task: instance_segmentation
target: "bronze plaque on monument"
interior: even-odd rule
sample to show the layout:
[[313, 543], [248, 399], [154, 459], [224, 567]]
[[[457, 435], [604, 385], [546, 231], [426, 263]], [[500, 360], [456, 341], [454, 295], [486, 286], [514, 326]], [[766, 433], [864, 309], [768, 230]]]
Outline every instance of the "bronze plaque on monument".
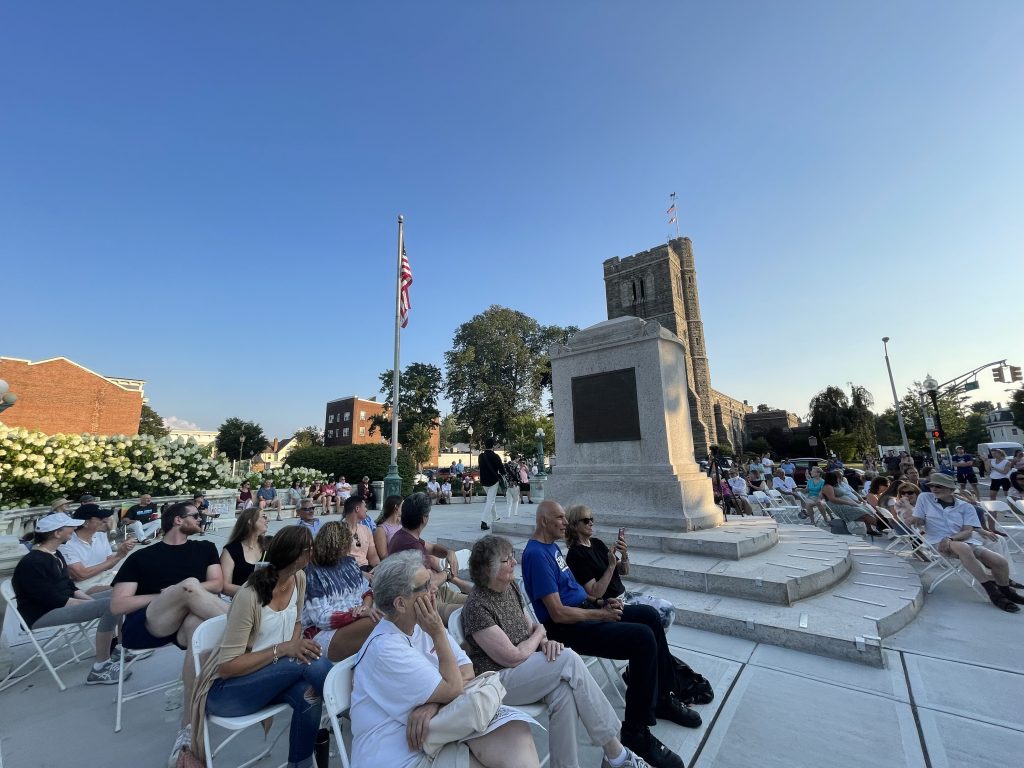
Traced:
[[572, 378], [572, 403], [574, 426], [574, 438], [576, 443], [584, 443], [641, 440], [635, 368], [619, 370]]

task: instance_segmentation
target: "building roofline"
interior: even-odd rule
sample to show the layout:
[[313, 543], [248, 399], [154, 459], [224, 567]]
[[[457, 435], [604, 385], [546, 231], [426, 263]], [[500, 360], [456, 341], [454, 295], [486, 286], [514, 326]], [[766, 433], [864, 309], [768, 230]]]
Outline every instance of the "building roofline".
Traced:
[[[63, 361], [73, 365], [128, 392], [141, 392], [146, 380], [122, 377], [109, 377], [92, 370], [68, 358], [62, 356], [36, 361], [0, 356], [0, 360], [8, 360], [25, 363], [29, 366], [40, 365], [59, 361]], [[131, 382], [140, 385], [138, 388], [129, 387], [119, 383], [120, 381]]]

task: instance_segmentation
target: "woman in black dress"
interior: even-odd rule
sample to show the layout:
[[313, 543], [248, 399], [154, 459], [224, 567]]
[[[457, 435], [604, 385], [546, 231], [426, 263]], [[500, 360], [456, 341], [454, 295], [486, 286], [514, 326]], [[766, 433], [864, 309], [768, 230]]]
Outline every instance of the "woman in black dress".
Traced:
[[235, 525], [221, 554], [220, 560], [223, 574], [223, 594], [233, 597], [246, 582], [255, 569], [255, 565], [263, 559], [268, 545], [266, 538], [268, 523], [268, 516], [257, 507], [252, 507], [239, 513]]

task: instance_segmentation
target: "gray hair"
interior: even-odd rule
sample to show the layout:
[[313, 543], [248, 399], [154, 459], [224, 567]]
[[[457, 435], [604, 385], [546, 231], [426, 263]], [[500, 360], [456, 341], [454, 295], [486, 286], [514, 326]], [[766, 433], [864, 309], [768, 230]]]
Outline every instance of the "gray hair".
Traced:
[[500, 560], [513, 554], [513, 547], [511, 541], [503, 537], [492, 535], [486, 535], [475, 542], [470, 555], [468, 565], [470, 578], [477, 587], [487, 587], [496, 575], [500, 567]]
[[389, 556], [374, 569], [373, 589], [375, 606], [389, 618], [395, 614], [394, 601], [400, 597], [407, 597], [412, 594], [414, 577], [417, 571], [424, 567], [422, 554], [418, 551], [413, 550], [397, 553]]

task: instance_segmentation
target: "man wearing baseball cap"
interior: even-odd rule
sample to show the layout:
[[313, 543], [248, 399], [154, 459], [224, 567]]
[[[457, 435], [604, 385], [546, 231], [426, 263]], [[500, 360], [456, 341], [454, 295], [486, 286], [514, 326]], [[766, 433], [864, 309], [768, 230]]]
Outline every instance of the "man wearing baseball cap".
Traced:
[[1020, 611], [1019, 604], [1024, 604], [1024, 597], [1015, 591], [1010, 584], [1008, 561], [997, 553], [985, 547], [985, 540], [995, 540], [997, 535], [978, 527], [978, 514], [971, 504], [953, 496], [958, 484], [952, 477], [934, 471], [928, 478], [930, 491], [919, 495], [913, 514], [913, 524], [925, 526], [924, 538], [942, 554], [960, 560], [964, 567], [985, 589], [992, 603], [1004, 611], [1015, 613]]
[[95, 619], [100, 619], [95, 639], [95, 662], [86, 679], [86, 685], [106, 685], [117, 684], [119, 675], [119, 663], [110, 659], [110, 649], [117, 617], [110, 611], [110, 594], [92, 596], [78, 589], [68, 575], [67, 565], [59, 549], [83, 523], [63, 513], [53, 513], [42, 518], [37, 522], [31, 551], [18, 562], [11, 581], [18, 601], [18, 608], [29, 627], [36, 629], [86, 622]]
[[108, 534], [114, 510], [90, 503], [81, 505], [74, 513], [73, 518], [82, 521], [82, 525], [75, 530], [68, 541], [60, 546], [60, 551], [67, 563], [69, 575], [78, 587], [92, 594], [109, 589], [109, 579], [113, 574], [108, 572], [122, 560], [135, 545], [135, 540], [129, 537], [115, 551], [109, 542]]

